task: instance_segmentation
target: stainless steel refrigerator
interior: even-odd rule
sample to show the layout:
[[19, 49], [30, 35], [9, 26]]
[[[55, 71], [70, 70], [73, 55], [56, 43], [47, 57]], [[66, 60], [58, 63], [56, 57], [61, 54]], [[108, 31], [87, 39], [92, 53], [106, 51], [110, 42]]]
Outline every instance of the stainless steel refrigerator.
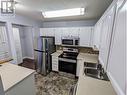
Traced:
[[38, 43], [38, 48], [37, 49], [33, 49], [37, 52], [37, 61], [36, 68], [37, 72], [43, 75], [46, 75], [51, 71], [52, 67], [51, 69], [52, 65], [51, 67], [52, 63], [51, 65], [52, 61], [51, 54], [55, 52], [56, 48], [55, 47], [55, 38], [53, 37], [45, 37], [41, 36], [40, 38], [39, 36]]

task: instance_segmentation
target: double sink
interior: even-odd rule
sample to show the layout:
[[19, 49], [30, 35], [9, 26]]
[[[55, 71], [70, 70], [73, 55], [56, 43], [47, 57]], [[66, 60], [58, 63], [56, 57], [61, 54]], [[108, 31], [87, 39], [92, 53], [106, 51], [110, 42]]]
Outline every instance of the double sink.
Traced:
[[100, 80], [109, 81], [109, 79], [106, 73], [102, 67], [102, 65], [101, 64], [89, 63], [84, 63], [84, 72], [86, 76], [92, 77]]

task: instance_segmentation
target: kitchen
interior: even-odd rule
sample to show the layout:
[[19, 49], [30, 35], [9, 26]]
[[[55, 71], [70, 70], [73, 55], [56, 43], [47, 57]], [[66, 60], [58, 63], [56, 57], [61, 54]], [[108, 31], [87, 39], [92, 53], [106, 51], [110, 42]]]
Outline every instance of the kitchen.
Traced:
[[[72, 0], [68, 1], [60, 0], [61, 1], [56, 0], [53, 2], [49, 0], [48, 1], [44, 0], [35, 1], [31, 0], [25, 1], [26, 0], [19, 1], [21, 0], [12, 1], [14, 0], [2, 1], [1, 5], [0, 26], [0, 67], [0, 95], [94, 95], [127, 95], [127, 91], [126, 87], [127, 82], [126, 75], [126, 42], [127, 2], [126, 0], [97, 0], [93, 1], [83, 0]], [[3, 7], [5, 3], [9, 3], [13, 5], [15, 12], [10, 14]]]

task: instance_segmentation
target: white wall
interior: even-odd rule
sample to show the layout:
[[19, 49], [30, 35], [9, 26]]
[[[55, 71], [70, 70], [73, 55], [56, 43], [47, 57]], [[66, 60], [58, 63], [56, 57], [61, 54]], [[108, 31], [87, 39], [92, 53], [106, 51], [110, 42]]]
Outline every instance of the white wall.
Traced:
[[[12, 24], [23, 25], [29, 27], [31, 27], [31, 31], [30, 35], [31, 34], [36, 31], [32, 31], [33, 28], [34, 30], [34, 28], [39, 30], [40, 24], [41, 26], [41, 21], [39, 22], [26, 17], [17, 15], [13, 16], [8, 17], [10, 16], [1, 16], [0, 14], [0, 22], [5, 22], [6, 23], [6, 27], [8, 35], [10, 45], [12, 56], [13, 59], [15, 59], [11, 62], [15, 64], [17, 63], [16, 58], [17, 55], [16, 54], [15, 46], [14, 41], [12, 28]], [[28, 55], [30, 55], [31, 51], [28, 51]], [[32, 43], [31, 41], [30, 43]]]
[[25, 46], [25, 39], [26, 37], [24, 31], [24, 26], [19, 26], [20, 39], [22, 52], [22, 56], [23, 58], [26, 57]]
[[25, 45], [24, 43], [25, 55], [28, 59], [29, 58], [33, 59], [34, 57], [34, 53], [33, 42], [34, 44], [32, 32], [32, 27], [24, 27], [24, 31], [25, 39], [24, 38]]
[[32, 27], [24, 26], [18, 26], [20, 33], [21, 46], [22, 50], [22, 54], [23, 58], [29, 58], [34, 59], [34, 44], [32, 30], [33, 32], [32, 28], [33, 29]]

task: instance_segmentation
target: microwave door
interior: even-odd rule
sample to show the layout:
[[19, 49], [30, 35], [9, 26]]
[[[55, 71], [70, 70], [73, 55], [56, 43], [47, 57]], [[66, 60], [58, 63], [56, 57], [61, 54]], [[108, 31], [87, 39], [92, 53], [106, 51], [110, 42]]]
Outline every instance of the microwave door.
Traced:
[[63, 45], [73, 45], [73, 39], [63, 39], [62, 42]]

